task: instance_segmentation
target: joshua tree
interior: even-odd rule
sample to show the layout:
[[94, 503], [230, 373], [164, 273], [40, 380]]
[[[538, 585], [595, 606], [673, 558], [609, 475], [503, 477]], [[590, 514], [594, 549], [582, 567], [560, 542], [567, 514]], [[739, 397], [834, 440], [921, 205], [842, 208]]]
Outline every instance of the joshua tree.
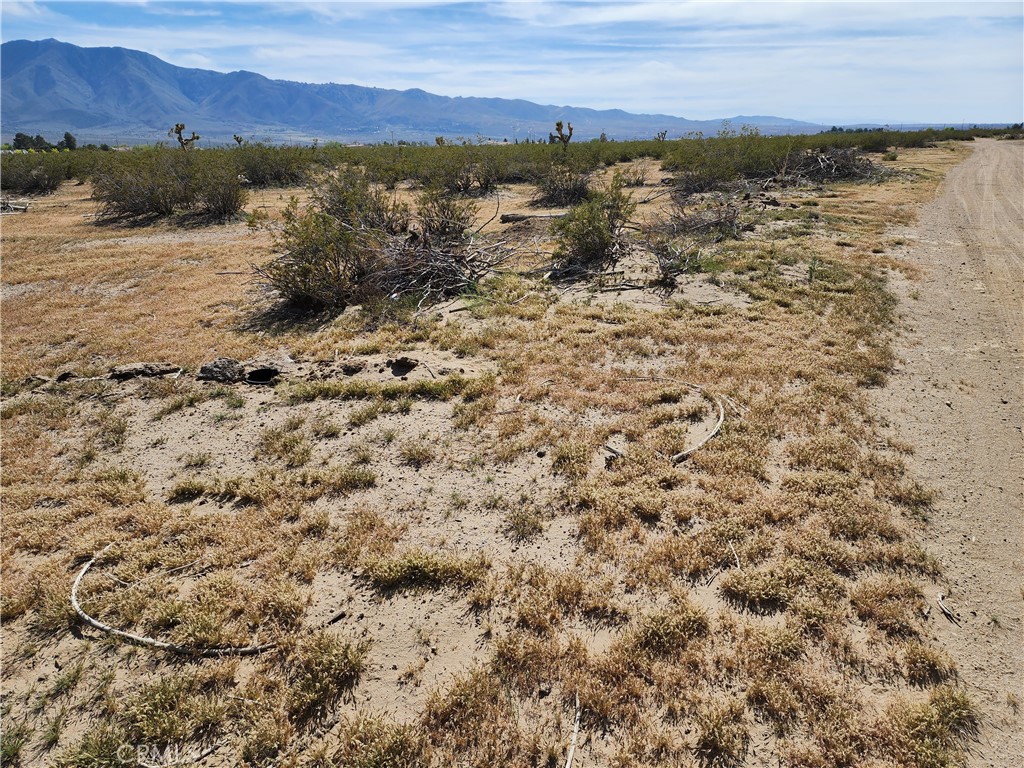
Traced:
[[185, 124], [181, 123], [177, 123], [173, 128], [168, 131], [168, 136], [175, 135], [182, 149], [191, 149], [194, 142], [198, 141], [201, 137], [193, 131], [191, 137], [186, 138], [182, 135], [185, 129]]
[[570, 121], [567, 126], [568, 130], [567, 135], [563, 130], [563, 121], [557, 121], [555, 126], [557, 137], [556, 137], [562, 144], [563, 151], [565, 151], [573, 134], [573, 128]]
[[234, 133], [233, 138], [236, 142], [236, 144], [240, 146], [243, 144], [244, 140], [240, 135]]

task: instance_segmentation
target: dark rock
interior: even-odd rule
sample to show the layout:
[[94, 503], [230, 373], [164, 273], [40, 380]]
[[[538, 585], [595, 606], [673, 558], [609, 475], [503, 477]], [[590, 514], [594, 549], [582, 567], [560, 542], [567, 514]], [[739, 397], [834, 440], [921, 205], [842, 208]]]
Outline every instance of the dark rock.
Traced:
[[280, 370], [272, 367], [260, 367], [248, 371], [245, 378], [246, 384], [259, 385], [268, 385], [273, 383], [280, 376]]
[[340, 362], [340, 366], [342, 373], [346, 376], [353, 376], [363, 371], [366, 367], [366, 362], [358, 360], [346, 360]]
[[399, 377], [403, 377], [419, 365], [418, 361], [408, 357], [404, 356], [394, 360], [387, 361], [386, 365], [390, 368], [392, 375]]
[[149, 363], [142, 362], [118, 366], [111, 369], [109, 378], [122, 381], [140, 377], [154, 377], [177, 373], [181, 370], [180, 367], [166, 362]]
[[242, 381], [246, 376], [246, 371], [241, 362], [232, 358], [220, 357], [201, 366], [197, 379], [228, 383], [236, 383]]

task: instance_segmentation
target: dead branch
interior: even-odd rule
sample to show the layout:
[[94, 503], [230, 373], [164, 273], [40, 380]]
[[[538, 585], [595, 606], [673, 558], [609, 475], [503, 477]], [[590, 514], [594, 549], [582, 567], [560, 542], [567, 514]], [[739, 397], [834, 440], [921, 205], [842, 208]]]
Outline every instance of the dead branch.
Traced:
[[96, 619], [84, 611], [78, 599], [78, 591], [82, 580], [98, 558], [111, 547], [111, 543], [85, 563], [74, 580], [70, 595], [70, 602], [77, 615], [86, 623], [102, 632], [116, 636], [135, 644], [184, 655], [207, 657], [230, 655], [242, 656], [259, 654], [276, 647], [276, 643], [245, 646], [226, 646], [202, 649], [174, 644], [116, 629]]
[[554, 214], [521, 214], [508, 213], [500, 215], [500, 223], [512, 223], [526, 221], [532, 219], [558, 219], [566, 217], [566, 213]]

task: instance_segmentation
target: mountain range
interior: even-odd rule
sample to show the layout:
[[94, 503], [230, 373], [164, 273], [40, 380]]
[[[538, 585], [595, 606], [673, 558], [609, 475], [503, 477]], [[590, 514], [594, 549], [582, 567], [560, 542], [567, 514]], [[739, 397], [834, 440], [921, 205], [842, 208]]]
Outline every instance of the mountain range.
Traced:
[[579, 107], [542, 105], [523, 100], [433, 95], [420, 89], [394, 90], [342, 84], [313, 84], [271, 79], [246, 70], [227, 73], [179, 67], [144, 52], [119, 47], [85, 48], [50, 39], [41, 41], [13, 40], [0, 45], [0, 124], [5, 142], [17, 132], [59, 137], [68, 129], [81, 141], [144, 143], [167, 140], [167, 130], [179, 121], [211, 143], [230, 141], [233, 134], [268, 142], [306, 142], [314, 139], [356, 142], [433, 141], [434, 136], [502, 139], [546, 138], [557, 120], [572, 122], [577, 140], [588, 140], [604, 134], [613, 139], [651, 138], [663, 130], [673, 137], [697, 131], [716, 134], [726, 123], [736, 128], [749, 124], [764, 133], [812, 133], [823, 129], [820, 125], [772, 116], [737, 116], [720, 120], [688, 120], [677, 116], [634, 114], [619, 110], [596, 110]]

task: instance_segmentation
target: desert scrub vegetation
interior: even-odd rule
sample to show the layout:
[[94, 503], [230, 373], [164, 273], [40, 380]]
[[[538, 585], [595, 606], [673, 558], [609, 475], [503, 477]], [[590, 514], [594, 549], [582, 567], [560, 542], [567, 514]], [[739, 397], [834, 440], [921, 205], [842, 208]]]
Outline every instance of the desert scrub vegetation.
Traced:
[[289, 305], [302, 309], [344, 309], [347, 305], [415, 296], [420, 303], [438, 300], [468, 290], [508, 256], [501, 247], [475, 243], [469, 229], [476, 210], [474, 203], [448, 195], [438, 188], [429, 188], [418, 195], [414, 212], [371, 181], [358, 169], [344, 168], [317, 180], [311, 191], [311, 202], [301, 211], [295, 198], [284, 211], [281, 229], [274, 228], [276, 246], [284, 253], [254, 270], [258, 283]]
[[[103, 765], [126, 740], [145, 738], [238, 765], [563, 765], [579, 711], [577, 758], [594, 765], [736, 765], [763, 758], [786, 765], [943, 765], [961, 761], [979, 722], [950, 659], [930, 641], [932, 620], [920, 610], [938, 567], [917, 541], [928, 499], [870, 408], [866, 390], [886, 377], [895, 308], [881, 275], [900, 266], [891, 254], [873, 252], [892, 214], [889, 180], [876, 184], [771, 188], [778, 207], [719, 192], [651, 198], [653, 187], [622, 186], [621, 209], [634, 205], [612, 259], [589, 262], [584, 275], [551, 284], [552, 237], [473, 286], [454, 306], [386, 299], [256, 331], [237, 322], [243, 286], [228, 282], [202, 302], [237, 309], [183, 327], [152, 349], [153, 359], [175, 359], [186, 342], [217, 350], [242, 338], [256, 354], [290, 354], [295, 366], [277, 387], [192, 384], [191, 372], [160, 382], [66, 381], [20, 385], [3, 405], [4, 575], [0, 588], [6, 647], [5, 746], [28, 762]], [[309, 207], [295, 206], [296, 232], [339, 232], [359, 221], [383, 238], [460, 239], [480, 227], [487, 184], [531, 183], [515, 192], [527, 206], [554, 155], [590, 176], [591, 201], [613, 193], [614, 163], [638, 161], [650, 171], [679, 147], [667, 142], [521, 147], [319, 147], [288, 155], [312, 184]], [[78, 593], [87, 612], [115, 628], [200, 649], [272, 645], [253, 657], [183, 658], [124, 644], [80, 623], [67, 601], [71, 582], [95, 553]], [[675, 219], [726, 205], [738, 213], [697, 245], [701, 256], [663, 283], [646, 240], [657, 229], [679, 247], [689, 235]], [[69, 370], [140, 343], [113, 335], [107, 316], [67, 326], [92, 330], [55, 341]], [[172, 292], [181, 275], [163, 254], [152, 265], [168, 306], [184, 312], [197, 299]], [[726, 420], [716, 437], [688, 458], [672, 460], [712, 431], [717, 411], [691, 384], [722, 400]], [[402, 379], [380, 363], [405, 354], [424, 363]], [[74, 239], [110, 236], [71, 210]], [[141, 223], [131, 236], [164, 237], [173, 222]], [[933, 163], [926, 151], [900, 149], [900, 162]], [[451, 172], [461, 192], [426, 190]], [[366, 365], [351, 376], [333, 369], [350, 358]], [[186, 265], [207, 279], [224, 263]], [[42, 291], [12, 300], [45, 309]], [[261, 196], [274, 220], [288, 203]], [[900, 193], [926, 194], [916, 176]], [[76, 267], [60, 245], [62, 271]], [[90, 273], [121, 268], [89, 262]], [[434, 157], [455, 169], [428, 169]], [[610, 221], [598, 204], [598, 230]]]
[[222, 218], [239, 213], [246, 203], [248, 194], [242, 183], [238, 167], [230, 157], [221, 157], [215, 152], [184, 152], [157, 147], [114, 154], [91, 173], [93, 197], [100, 205], [99, 214], [101, 219], [120, 220], [167, 216], [182, 212], [192, 212]]
[[3, 192], [28, 195], [47, 195], [57, 190], [64, 181], [71, 177], [71, 159], [68, 153], [14, 154], [3, 153], [2, 158], [2, 175], [0, 175], [0, 188]]
[[636, 205], [627, 191], [621, 176], [615, 175], [606, 191], [592, 192], [586, 200], [571, 208], [565, 218], [557, 220], [551, 227], [557, 243], [554, 258], [560, 275], [570, 274], [581, 271], [599, 271], [613, 263], [625, 251], [624, 229], [636, 209]]

